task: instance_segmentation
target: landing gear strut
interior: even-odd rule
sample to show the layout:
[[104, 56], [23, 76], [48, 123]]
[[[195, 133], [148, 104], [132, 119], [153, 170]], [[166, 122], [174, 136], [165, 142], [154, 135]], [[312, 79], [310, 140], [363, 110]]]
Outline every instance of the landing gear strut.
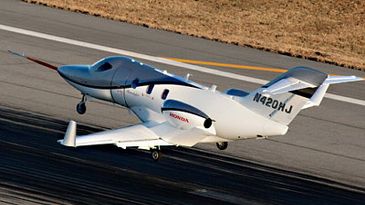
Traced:
[[160, 159], [161, 155], [161, 154], [160, 150], [154, 149], [152, 149], [151, 152], [152, 159], [155, 161], [158, 161]]
[[217, 143], [216, 144], [217, 148], [220, 150], [225, 150], [228, 146], [228, 142], [219, 142]]
[[83, 114], [86, 112], [86, 97], [87, 96], [83, 95], [81, 102], [77, 104], [76, 109], [77, 112], [82, 115]]

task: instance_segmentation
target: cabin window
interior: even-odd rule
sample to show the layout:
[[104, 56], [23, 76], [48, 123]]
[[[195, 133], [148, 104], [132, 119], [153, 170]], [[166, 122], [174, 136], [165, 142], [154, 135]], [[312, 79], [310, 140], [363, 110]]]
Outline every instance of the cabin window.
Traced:
[[167, 97], [169, 92], [169, 90], [167, 89], [165, 89], [162, 94], [161, 97], [164, 101]]
[[106, 71], [112, 69], [112, 65], [110, 63], [106, 62], [104, 63], [97, 68], [96, 70], [97, 72], [101, 72]]
[[150, 84], [150, 86], [149, 84], [146, 90], [146, 93], [149, 94], [151, 94], [154, 87], [154, 84]]

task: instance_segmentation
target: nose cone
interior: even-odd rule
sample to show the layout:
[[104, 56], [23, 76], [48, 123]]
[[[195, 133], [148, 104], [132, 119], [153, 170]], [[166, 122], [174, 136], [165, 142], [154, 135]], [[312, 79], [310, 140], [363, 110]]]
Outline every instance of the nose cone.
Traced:
[[64, 78], [67, 78], [68, 77], [70, 72], [71, 72], [69, 66], [59, 66], [57, 70], [60, 75]]
[[89, 77], [89, 66], [83, 65], [67, 65], [65, 66], [60, 66], [57, 70], [60, 75], [65, 79], [72, 82], [84, 84], [87, 80]]

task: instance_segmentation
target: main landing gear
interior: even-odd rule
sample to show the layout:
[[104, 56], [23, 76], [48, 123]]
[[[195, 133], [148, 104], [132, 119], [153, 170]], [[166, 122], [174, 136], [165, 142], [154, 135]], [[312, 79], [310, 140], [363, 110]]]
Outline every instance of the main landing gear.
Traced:
[[217, 143], [216, 144], [217, 148], [220, 150], [225, 150], [228, 146], [228, 142], [219, 142]]
[[160, 150], [156, 149], [152, 149], [151, 152], [152, 159], [155, 161], [157, 161], [161, 158], [161, 154]]
[[83, 114], [86, 112], [86, 97], [87, 96], [83, 95], [81, 102], [77, 104], [76, 109], [77, 112], [82, 115]]

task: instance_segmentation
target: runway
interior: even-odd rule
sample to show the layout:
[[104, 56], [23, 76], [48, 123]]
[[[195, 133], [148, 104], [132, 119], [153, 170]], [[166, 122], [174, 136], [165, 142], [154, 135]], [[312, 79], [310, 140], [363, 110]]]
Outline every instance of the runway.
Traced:
[[[164, 157], [160, 162], [156, 163], [149, 158], [149, 153], [133, 150], [125, 151], [112, 146], [102, 146], [77, 149], [54, 145], [57, 139], [62, 138], [62, 134], [66, 128], [67, 122], [42, 115], [0, 107], [0, 130], [1, 140], [0, 159], [2, 163], [0, 170], [0, 202], [13, 201], [14, 204], [36, 202], [47, 204], [183, 204], [363, 204], [365, 190], [350, 187], [330, 181], [267, 167], [241, 160], [224, 157], [195, 150], [177, 149], [164, 149]], [[98, 127], [80, 126], [80, 131], [84, 133], [99, 131]]]
[[[62, 43], [12, 32], [0, 30], [0, 97], [1, 114], [0, 131], [2, 167], [1, 178], [2, 185], [1, 194], [11, 189], [14, 196], [33, 196], [42, 197], [32, 200], [77, 203], [98, 198], [103, 202], [115, 203], [119, 200], [125, 203], [168, 203], [167, 198], [171, 198], [173, 204], [189, 204], [199, 200], [206, 203], [218, 202], [272, 204], [324, 203], [328, 200], [328, 204], [341, 203], [353, 199], [356, 204], [364, 195], [319, 185], [316, 181], [321, 179], [329, 183], [361, 190], [365, 187], [365, 106], [332, 99], [324, 99], [320, 107], [303, 111], [293, 122], [287, 135], [263, 140], [248, 140], [231, 143], [226, 151], [218, 151], [214, 145], [206, 144], [199, 145], [194, 149], [168, 149], [161, 163], [153, 163], [147, 153], [136, 151], [125, 151], [112, 147], [83, 148], [79, 150], [66, 149], [56, 144], [56, 140], [62, 137], [68, 120], [72, 119], [84, 125], [78, 132], [93, 132], [99, 130], [126, 126], [139, 122], [126, 109], [98, 101], [88, 103], [88, 113], [82, 116], [76, 114], [75, 105], [80, 101], [80, 94], [62, 80], [56, 73], [9, 54], [8, 49], [23, 52], [56, 65], [86, 63], [90, 64], [101, 58], [115, 53]], [[114, 48], [157, 57], [188, 59], [203, 62], [215, 62], [267, 68], [287, 69], [294, 66], [309, 66], [332, 74], [365, 76], [363, 72], [231, 45], [146, 28], [84, 15], [11, 0], [2, 0], [0, 4], [0, 24]], [[144, 62], [180, 75], [192, 74], [191, 80], [208, 85], [216, 84], [221, 91], [230, 88], [250, 90], [257, 88], [259, 84], [156, 62], [143, 60]], [[262, 70], [249, 70], [220, 66], [216, 64], [198, 65], [214, 70], [267, 81], [279, 74]], [[332, 86], [329, 92], [335, 95], [365, 101], [365, 82], [357, 82]], [[151, 197], [157, 201], [137, 200], [141, 190], [147, 198]], [[307, 181], [307, 177], [316, 179], [313, 185]], [[289, 177], [305, 174], [298, 179]], [[58, 184], [66, 176], [67, 182]], [[164, 193], [156, 196], [159, 189]], [[78, 198], [73, 192], [83, 195]], [[77, 184], [71, 184], [78, 177]], [[185, 203], [178, 201], [186, 198]], [[24, 174], [29, 169], [29, 175]]]

